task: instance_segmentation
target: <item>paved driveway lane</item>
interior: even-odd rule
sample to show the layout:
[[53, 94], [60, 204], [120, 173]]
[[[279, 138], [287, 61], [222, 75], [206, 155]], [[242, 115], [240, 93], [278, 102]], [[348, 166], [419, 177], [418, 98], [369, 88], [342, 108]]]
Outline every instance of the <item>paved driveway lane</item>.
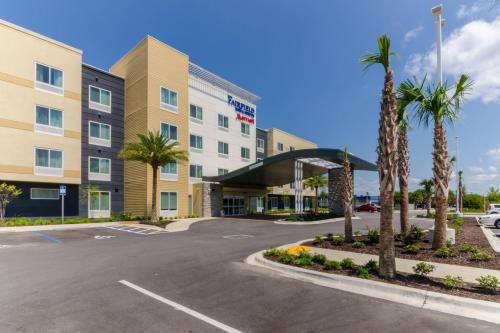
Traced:
[[[126, 280], [159, 295], [244, 332], [331, 332], [338, 329], [347, 332], [371, 331], [392, 332], [498, 332], [499, 327], [488, 323], [443, 314], [338, 291], [282, 277], [270, 271], [244, 264], [243, 260], [251, 253], [272, 246], [292, 242], [328, 232], [342, 232], [343, 223], [309, 226], [285, 226], [256, 221], [224, 219], [194, 224], [188, 232], [162, 234], [146, 237], [111, 231], [116, 238], [98, 240], [91, 238], [93, 228], [77, 234], [53, 234], [63, 240], [63, 245], [38, 246], [37, 251], [11, 249], [9, 255], [0, 256], [0, 268], [8, 267], [0, 275], [0, 332], [127, 332], [222, 332], [210, 325], [123, 285], [117, 281]], [[224, 235], [246, 234], [254, 237], [240, 239], [226, 239]], [[358, 225], [374, 226], [377, 220], [375, 216]]]

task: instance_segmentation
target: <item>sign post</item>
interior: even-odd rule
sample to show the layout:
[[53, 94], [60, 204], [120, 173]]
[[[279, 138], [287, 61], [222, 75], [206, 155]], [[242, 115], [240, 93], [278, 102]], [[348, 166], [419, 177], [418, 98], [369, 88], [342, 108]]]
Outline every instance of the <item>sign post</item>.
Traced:
[[66, 186], [64, 185], [60, 185], [59, 190], [59, 194], [61, 197], [61, 224], [64, 224], [64, 200], [66, 193]]

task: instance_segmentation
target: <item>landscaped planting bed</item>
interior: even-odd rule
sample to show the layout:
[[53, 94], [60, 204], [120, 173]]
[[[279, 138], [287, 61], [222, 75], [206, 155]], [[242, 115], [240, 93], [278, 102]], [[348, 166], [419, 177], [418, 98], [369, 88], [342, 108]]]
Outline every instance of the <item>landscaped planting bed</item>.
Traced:
[[466, 283], [455, 277], [450, 276], [445, 279], [431, 278], [426, 276], [433, 269], [431, 264], [419, 263], [419, 267], [414, 267], [415, 274], [408, 274], [398, 273], [393, 280], [384, 279], [378, 276], [378, 265], [376, 261], [371, 260], [364, 265], [355, 265], [350, 258], [346, 258], [341, 261], [327, 260], [325, 256], [318, 254], [312, 255], [305, 251], [305, 247], [299, 247], [287, 250], [269, 249], [263, 254], [266, 259], [284, 264], [326, 273], [343, 275], [383, 282], [430, 291], [439, 292], [457, 296], [465, 297], [500, 303], [500, 281], [493, 277], [482, 277], [482, 281], [479, 285]]
[[[413, 237], [416, 239], [404, 239], [400, 237], [395, 242], [396, 257], [400, 258], [431, 262], [435, 262], [491, 269], [500, 269], [500, 254], [494, 252], [476, 221], [472, 218], [466, 218], [460, 228], [455, 222], [456, 231], [456, 243], [438, 251], [432, 249], [432, 242], [428, 238], [427, 233], [422, 233], [420, 239]], [[305, 243], [304, 245], [339, 250], [378, 255], [379, 247], [377, 239], [378, 230], [368, 230], [369, 235], [363, 235], [355, 236], [355, 242], [351, 244], [339, 241], [343, 238], [343, 235], [328, 235], [314, 241]], [[412, 227], [416, 234], [422, 232], [414, 226]], [[452, 226], [453, 222], [449, 221], [449, 225]]]

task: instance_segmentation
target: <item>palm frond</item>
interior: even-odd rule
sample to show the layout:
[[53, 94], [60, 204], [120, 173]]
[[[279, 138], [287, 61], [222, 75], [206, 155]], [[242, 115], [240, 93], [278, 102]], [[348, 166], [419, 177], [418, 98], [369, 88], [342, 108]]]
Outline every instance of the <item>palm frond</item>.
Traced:
[[360, 58], [360, 63], [365, 64], [364, 69], [365, 71], [375, 64], [382, 64], [386, 73], [387, 73], [391, 70], [390, 65], [390, 60], [391, 56], [397, 55], [391, 51], [390, 46], [391, 42], [389, 37], [384, 34], [377, 38], [378, 50], [376, 53], [370, 52], [364, 56]]

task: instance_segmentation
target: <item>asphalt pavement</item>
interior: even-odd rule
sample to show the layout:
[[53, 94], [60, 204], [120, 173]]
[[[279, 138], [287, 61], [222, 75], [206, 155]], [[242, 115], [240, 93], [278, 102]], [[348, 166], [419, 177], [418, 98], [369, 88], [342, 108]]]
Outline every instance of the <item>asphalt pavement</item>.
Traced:
[[[175, 233], [141, 234], [101, 227], [90, 229], [0, 234], [0, 332], [246, 332], [472, 332], [500, 332], [500, 327], [489, 323], [417, 308], [340, 291], [282, 277], [268, 270], [247, 265], [243, 261], [248, 255], [261, 249], [293, 242], [329, 232], [338, 233], [343, 231], [343, 222], [306, 226], [277, 225], [270, 221], [225, 218], [192, 224], [189, 231]], [[375, 226], [378, 222], [378, 214], [363, 214], [361, 219], [353, 221], [355, 230]], [[419, 225], [431, 225], [429, 221], [415, 220]]]

